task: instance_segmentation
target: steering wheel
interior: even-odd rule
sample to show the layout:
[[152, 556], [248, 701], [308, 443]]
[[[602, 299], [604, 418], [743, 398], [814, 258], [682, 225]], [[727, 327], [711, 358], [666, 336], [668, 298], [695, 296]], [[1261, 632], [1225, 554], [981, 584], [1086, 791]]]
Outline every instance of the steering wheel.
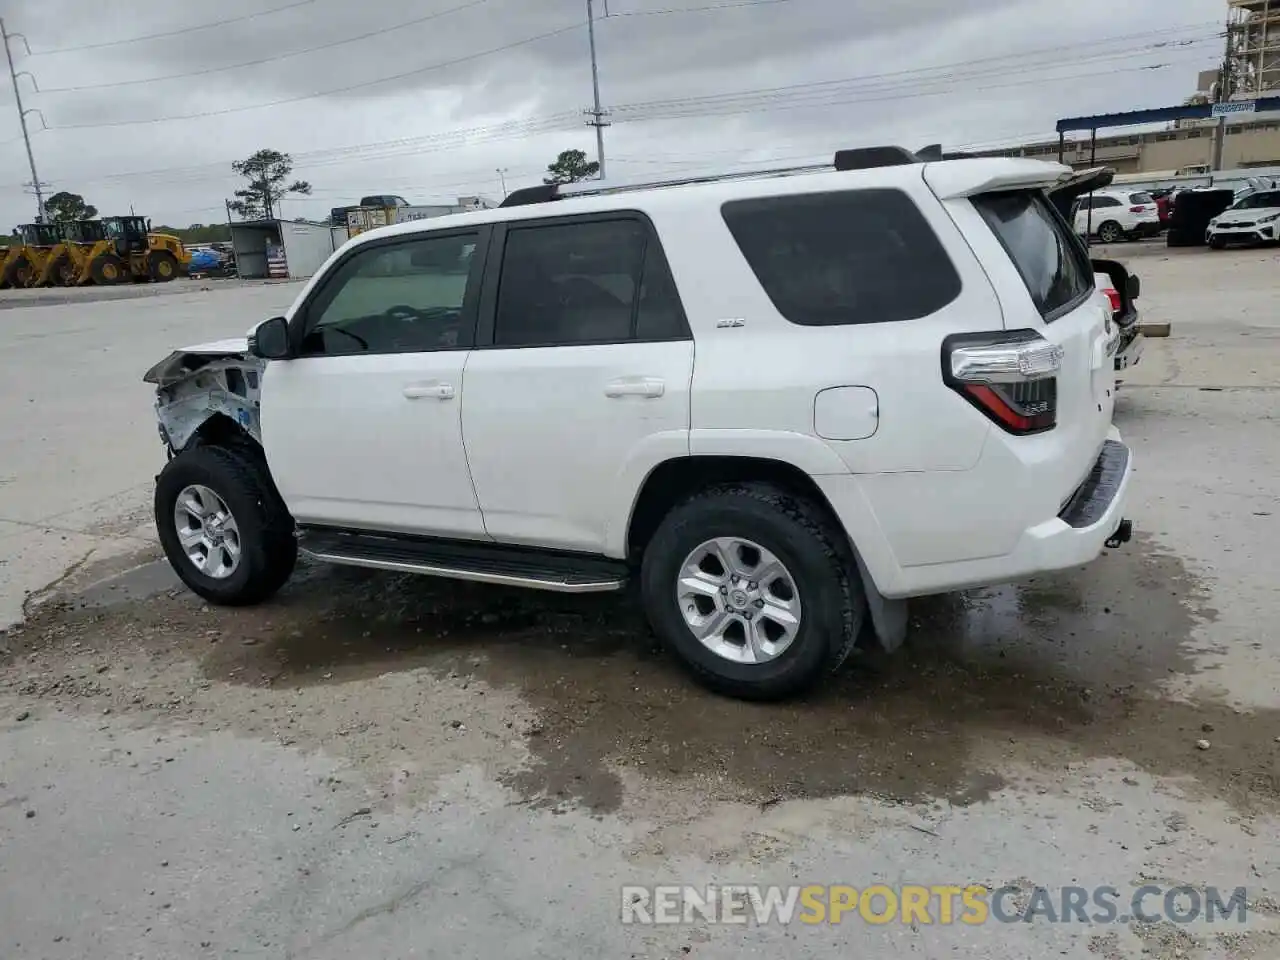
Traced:
[[391, 319], [405, 321], [418, 320], [423, 318], [423, 312], [409, 305], [399, 304], [390, 307], [384, 311], [384, 315]]
[[325, 334], [331, 333], [339, 333], [356, 341], [362, 351], [368, 351], [369, 345], [365, 339], [354, 333], [339, 326], [334, 325], [321, 328]]

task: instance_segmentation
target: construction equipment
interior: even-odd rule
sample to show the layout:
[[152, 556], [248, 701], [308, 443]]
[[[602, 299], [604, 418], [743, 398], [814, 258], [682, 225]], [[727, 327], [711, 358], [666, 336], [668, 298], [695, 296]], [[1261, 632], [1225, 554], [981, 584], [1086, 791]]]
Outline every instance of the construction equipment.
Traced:
[[78, 282], [92, 282], [103, 286], [131, 280], [167, 282], [186, 272], [190, 257], [177, 237], [167, 234], [149, 233], [149, 220], [140, 216], [106, 217], [101, 220], [106, 243], [93, 245], [87, 266], [87, 271], [78, 275]]
[[64, 235], [66, 243], [65, 259], [58, 269], [59, 282], [64, 286], [83, 285], [92, 282], [91, 264], [97, 257], [114, 252], [103, 225], [101, 220], [79, 220], [64, 223]]
[[9, 247], [0, 274], [0, 288], [23, 288], [34, 285], [44, 269], [54, 249], [61, 244], [62, 234], [60, 224], [34, 223], [17, 226], [14, 230], [21, 242], [17, 245]]

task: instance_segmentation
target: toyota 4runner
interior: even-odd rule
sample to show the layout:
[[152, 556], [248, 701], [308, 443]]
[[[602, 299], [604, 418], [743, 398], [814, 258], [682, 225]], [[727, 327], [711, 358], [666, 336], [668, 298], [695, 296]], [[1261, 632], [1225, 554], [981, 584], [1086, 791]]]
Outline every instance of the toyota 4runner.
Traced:
[[906, 599], [1081, 565], [1130, 537], [1122, 512], [1131, 475], [1130, 453], [1112, 425], [1115, 336], [1112, 307], [1094, 285], [1095, 270], [1113, 277], [1121, 314], [1131, 315], [1136, 289], [1120, 264], [1090, 258], [1063, 215], [1068, 168], [1024, 159], [930, 160], [890, 147], [839, 152], [833, 165], [643, 185], [590, 182], [517, 191], [499, 208], [376, 229], [346, 243], [304, 288], [286, 315], [265, 320], [245, 339], [181, 349], [148, 371], [169, 461], [157, 478], [154, 516], [167, 558], [188, 587], [214, 604], [250, 604], [267, 599], [290, 578], [299, 552], [319, 561], [567, 592], [615, 591], [635, 581], [653, 630], [706, 685], [732, 695], [762, 699], [790, 696], [840, 665], [861, 637], [892, 650], [906, 633]]

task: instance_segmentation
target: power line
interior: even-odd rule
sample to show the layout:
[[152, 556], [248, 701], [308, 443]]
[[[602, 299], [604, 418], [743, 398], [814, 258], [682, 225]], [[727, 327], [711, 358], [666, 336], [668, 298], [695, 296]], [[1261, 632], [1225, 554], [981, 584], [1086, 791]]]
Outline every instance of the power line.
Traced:
[[472, 61], [568, 33], [582, 28], [586, 23], [578, 22], [573, 24], [476, 53], [432, 64], [389, 76], [314, 93], [284, 98], [258, 103], [172, 116], [82, 124], [54, 125], [50, 129], [63, 130], [111, 128], [206, 118], [274, 107], [351, 92], [417, 76], [436, 70]]
[[606, 12], [602, 19], [613, 19], [620, 18], [686, 14], [789, 3], [793, 0], [737, 0], [737, 2], [726, 2], [696, 7], [670, 8], [655, 10], [642, 10], [618, 12]]
[[177, 36], [240, 22], [248, 21], [312, 4], [317, 0], [296, 0], [277, 7], [211, 22], [167, 31], [118, 40], [44, 50], [33, 51], [32, 56], [43, 56], [107, 48], [134, 43]]
[[185, 79], [262, 65], [323, 51], [377, 37], [420, 24], [487, 3], [492, 0], [468, 0], [468, 2], [358, 35], [298, 50], [247, 61], [157, 77], [54, 88], [44, 88], [39, 91], [42, 95], [59, 94], [123, 87]]

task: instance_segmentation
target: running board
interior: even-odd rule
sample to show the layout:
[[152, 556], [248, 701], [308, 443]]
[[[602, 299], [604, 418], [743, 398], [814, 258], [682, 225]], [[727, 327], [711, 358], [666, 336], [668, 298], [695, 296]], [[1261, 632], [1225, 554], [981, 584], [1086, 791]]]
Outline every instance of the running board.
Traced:
[[568, 593], [612, 592], [625, 586], [629, 572], [626, 563], [594, 555], [472, 541], [449, 540], [401, 534], [320, 527], [301, 527], [299, 532], [300, 550], [309, 557], [321, 562]]

